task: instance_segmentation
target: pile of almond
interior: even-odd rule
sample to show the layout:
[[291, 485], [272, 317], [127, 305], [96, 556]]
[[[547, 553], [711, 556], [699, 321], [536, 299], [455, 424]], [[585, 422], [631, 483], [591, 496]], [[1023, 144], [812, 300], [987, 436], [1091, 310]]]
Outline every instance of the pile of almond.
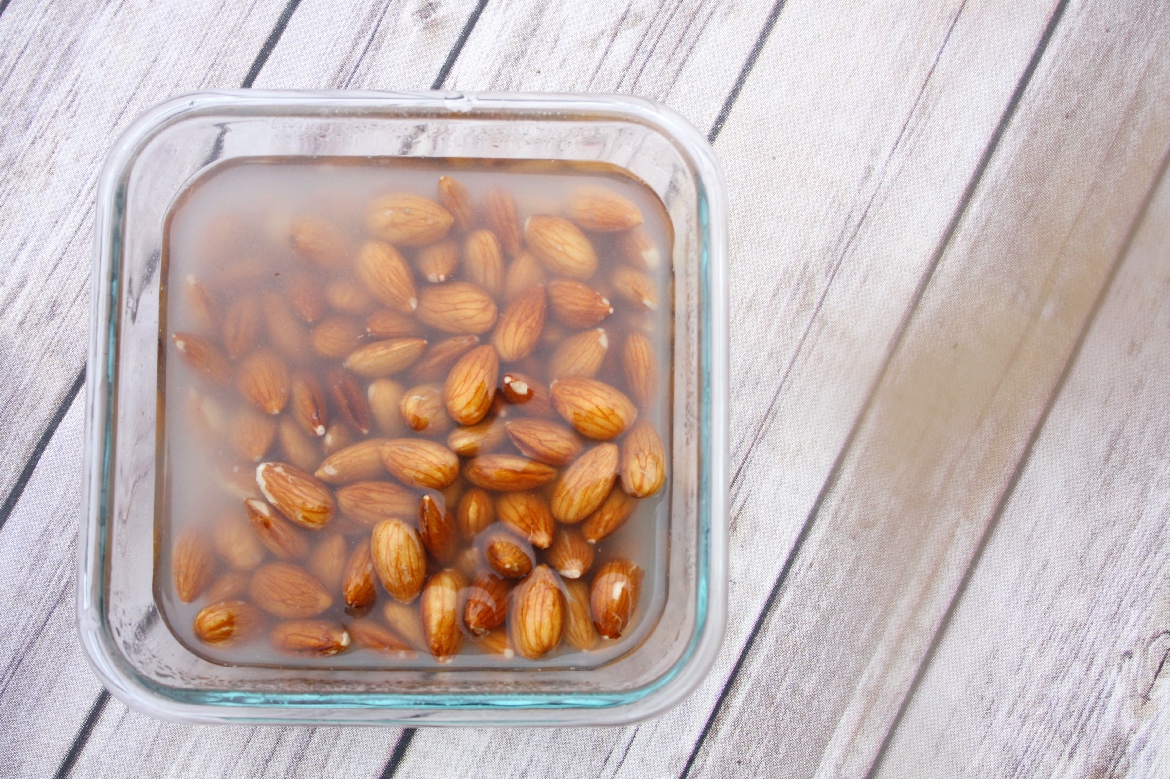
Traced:
[[476, 199], [456, 178], [441, 176], [433, 197], [392, 193], [367, 204], [363, 237], [315, 215], [291, 219], [284, 255], [261, 262], [243, 251], [215, 278], [186, 277], [182, 292], [189, 316], [172, 336], [174, 350], [196, 377], [184, 410], [238, 508], [171, 533], [170, 562], [175, 597], [198, 607], [193, 634], [209, 645], [238, 645], [265, 640], [281, 652], [311, 657], [363, 650], [407, 657], [424, 650], [443, 663], [472, 646], [485, 653], [535, 660], [559, 649], [587, 651], [628, 631], [636, 617], [643, 570], [629, 558], [604, 555], [605, 540], [633, 514], [639, 500], [662, 492], [667, 478], [665, 445], [648, 412], [663, 405], [652, 314], [666, 296], [656, 246], [635, 203], [612, 188], [591, 184], [574, 190], [557, 214], [521, 214], [513, 193], [498, 187]]

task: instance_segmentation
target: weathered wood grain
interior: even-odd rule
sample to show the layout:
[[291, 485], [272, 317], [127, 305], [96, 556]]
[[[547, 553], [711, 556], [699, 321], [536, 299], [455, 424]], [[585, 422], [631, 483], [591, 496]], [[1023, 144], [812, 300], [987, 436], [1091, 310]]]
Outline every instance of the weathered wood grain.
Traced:
[[[812, 517], [812, 528], [696, 760], [694, 775], [717, 775], [733, 759], [749, 773], [777, 771], [792, 775], [858, 775], [866, 773], [988, 523], [1014, 475], [1148, 192], [1170, 135], [1170, 109], [1160, 97], [1168, 87], [1166, 35], [1170, 17], [1158, 3], [1112, 6], [1072, 3], [992, 161], [873, 395], [849, 449]], [[776, 722], [802, 724], [759, 739], [763, 710]]]
[[1170, 526], [1166, 521], [1170, 482], [1165, 443], [1170, 436], [1170, 421], [1164, 411], [1170, 376], [1170, 181], [1164, 172], [1160, 188], [996, 526], [957, 608], [877, 771], [877, 777], [920, 776], [922, 764], [951, 777], [1114, 776], [1152, 777], [1170, 775], [1166, 659], [1170, 649], [1170, 604], [1164, 583], [1170, 578]]

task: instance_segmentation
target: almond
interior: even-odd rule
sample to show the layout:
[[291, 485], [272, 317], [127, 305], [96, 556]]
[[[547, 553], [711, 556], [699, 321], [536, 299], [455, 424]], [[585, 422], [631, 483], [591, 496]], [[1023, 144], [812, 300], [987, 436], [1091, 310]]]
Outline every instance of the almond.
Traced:
[[612, 639], [618, 638], [628, 626], [636, 609], [643, 575], [642, 569], [628, 560], [616, 559], [608, 562], [599, 568], [594, 578], [591, 588], [590, 604], [594, 625], [600, 635]]
[[250, 295], [243, 295], [232, 302], [224, 314], [222, 321], [219, 325], [224, 348], [231, 359], [237, 360], [251, 350], [258, 341], [263, 324], [263, 316], [259, 299]]
[[513, 603], [508, 619], [510, 637], [513, 645], [524, 658], [535, 660], [543, 656], [557, 647], [561, 640], [564, 622], [564, 602], [557, 576], [546, 566], [540, 565], [513, 591]]
[[[369, 539], [362, 539], [349, 556], [344, 568], [342, 579], [342, 592], [347, 611], [354, 613], [360, 613], [368, 609], [375, 603], [376, 595], [373, 559], [371, 553], [371, 545]], [[404, 644], [403, 649], [407, 648]]]
[[346, 650], [352, 641], [349, 633], [341, 626], [324, 620], [288, 620], [275, 626], [270, 635], [271, 642], [279, 650], [293, 654], [323, 657], [336, 655]]
[[300, 255], [311, 263], [324, 270], [339, 270], [347, 266], [352, 255], [352, 248], [344, 232], [332, 224], [320, 218], [303, 216], [293, 220], [290, 232], [291, 245]]
[[549, 466], [521, 456], [502, 454], [488, 454], [475, 457], [466, 464], [465, 473], [468, 480], [476, 486], [495, 491], [511, 491], [528, 490], [550, 482], [556, 477], [556, 470]]
[[186, 406], [186, 410], [191, 427], [202, 443], [208, 446], [218, 446], [220, 437], [224, 435], [228, 429], [229, 423], [229, 417], [219, 401], [213, 396], [193, 387], [189, 391]]
[[290, 306], [280, 295], [270, 293], [262, 296], [261, 303], [264, 319], [265, 328], [272, 344], [283, 356], [292, 361], [302, 363], [309, 361], [312, 357], [308, 331], [302, 320], [294, 314]]
[[423, 324], [449, 333], [460, 334], [481, 334], [489, 331], [496, 322], [498, 311], [491, 295], [480, 286], [467, 282], [456, 281], [424, 287], [420, 294], [416, 315]]
[[244, 601], [224, 599], [210, 604], [199, 611], [195, 617], [193, 627], [196, 637], [205, 643], [220, 644], [245, 640], [253, 635], [263, 622], [263, 616], [256, 608]]
[[496, 497], [495, 512], [500, 522], [527, 540], [535, 547], [544, 549], [550, 547], [555, 529], [555, 521], [548, 502], [541, 494], [533, 491], [507, 492]]
[[396, 601], [390, 601], [384, 605], [382, 609], [383, 615], [387, 623], [394, 632], [401, 637], [414, 649], [426, 650], [426, 644], [420, 616], [416, 605], [403, 604]]
[[248, 462], [259, 462], [271, 447], [276, 437], [277, 423], [273, 418], [249, 408], [241, 408], [234, 413], [229, 423], [229, 437], [233, 449], [239, 457]]
[[554, 352], [549, 363], [549, 377], [553, 379], [578, 376], [592, 378], [600, 370], [608, 349], [608, 335], [602, 327], [577, 333], [565, 339]]
[[604, 187], [590, 186], [577, 189], [569, 195], [568, 201], [567, 214], [571, 220], [584, 230], [600, 232], [614, 232], [628, 230], [642, 224], [643, 218], [639, 209], [632, 201]]
[[408, 486], [441, 489], [451, 484], [459, 474], [460, 465], [458, 456], [442, 445], [430, 441], [411, 439], [391, 439], [382, 445], [381, 453], [386, 470]]
[[520, 250], [521, 231], [515, 202], [511, 194], [501, 189], [493, 189], [484, 195], [483, 204], [484, 218], [489, 228], [495, 233], [508, 256], [513, 257], [517, 255]]
[[421, 248], [415, 258], [415, 267], [423, 278], [432, 283], [439, 283], [450, 279], [458, 266], [460, 253], [459, 245], [453, 240], [447, 239]]
[[262, 544], [279, 559], [286, 561], [304, 558], [309, 553], [309, 543], [304, 533], [277, 513], [273, 508], [263, 501], [255, 498], [244, 499], [245, 508], [253, 528]]
[[305, 471], [312, 472], [318, 468], [321, 462], [322, 454], [319, 439], [311, 436], [304, 431], [298, 424], [285, 415], [280, 420], [278, 431], [280, 445], [284, 460]]
[[471, 426], [460, 426], [451, 431], [447, 439], [448, 447], [457, 454], [463, 457], [471, 457], [493, 451], [505, 440], [505, 425], [499, 417], [489, 417], [483, 421]]
[[372, 343], [359, 348], [349, 355], [344, 362], [344, 366], [355, 374], [369, 378], [392, 375], [400, 372], [415, 362], [426, 351], [427, 341], [421, 338], [397, 338]]
[[409, 659], [415, 656], [410, 644], [389, 629], [368, 618], [353, 621], [348, 625], [347, 629], [356, 645], [364, 649], [394, 655], [404, 659]]
[[251, 570], [261, 563], [265, 555], [265, 551], [256, 535], [245, 520], [237, 515], [230, 515], [221, 518], [215, 527], [213, 534], [213, 544], [217, 553], [230, 567], [238, 571]]
[[482, 547], [484, 559], [490, 567], [502, 576], [513, 579], [521, 579], [530, 572], [534, 563], [534, 555], [530, 544], [502, 526], [498, 525], [485, 531], [481, 536], [479, 543]]
[[588, 238], [572, 223], [557, 216], [539, 215], [530, 217], [525, 223], [524, 230], [525, 241], [529, 249], [545, 266], [552, 273], [586, 281], [596, 272], [598, 262], [595, 251]]
[[405, 390], [400, 400], [400, 413], [401, 421], [412, 430], [428, 435], [438, 435], [449, 431], [454, 425], [444, 406], [442, 386], [436, 384], [424, 384]]
[[578, 529], [571, 527], [559, 527], [555, 533], [552, 545], [548, 548], [547, 559], [550, 565], [565, 579], [578, 579], [590, 569], [594, 556], [594, 546], [586, 541]]
[[470, 350], [478, 345], [480, 341], [479, 337], [474, 335], [462, 335], [445, 339], [434, 344], [427, 351], [412, 368], [411, 375], [415, 380], [421, 383], [427, 383], [439, 381], [445, 378], [456, 361]]
[[498, 297], [503, 289], [505, 271], [502, 247], [495, 234], [489, 230], [476, 230], [467, 236], [463, 244], [464, 267], [468, 280], [479, 285], [494, 297]]
[[662, 254], [658, 247], [648, 233], [640, 228], [619, 234], [616, 240], [616, 246], [620, 256], [628, 263], [634, 267], [650, 271], [656, 270], [662, 263]]
[[437, 501], [433, 495], [427, 494], [422, 496], [417, 510], [419, 535], [425, 547], [432, 556], [442, 564], [449, 564], [454, 558], [457, 551], [458, 531], [455, 519], [447, 509], [441, 495]]
[[219, 328], [219, 306], [214, 296], [207, 287], [193, 275], [189, 275], [184, 281], [184, 298], [199, 332], [207, 334], [215, 333]]
[[417, 494], [397, 484], [387, 481], [360, 481], [340, 488], [337, 492], [337, 506], [344, 515], [364, 525], [371, 526], [389, 518], [407, 518], [413, 516], [417, 510], [418, 498]]
[[548, 417], [553, 415], [551, 396], [547, 387], [526, 374], [510, 371], [501, 378], [502, 392], [505, 399], [509, 404], [521, 406], [527, 415], [535, 417]]
[[470, 580], [475, 578], [477, 574], [487, 567], [486, 563], [483, 559], [482, 552], [474, 546], [470, 546], [462, 549], [456, 556], [455, 561], [452, 566], [461, 572], [464, 576]]
[[559, 522], [574, 523], [582, 521], [599, 508], [609, 494], [617, 477], [620, 456], [618, 446], [610, 443], [603, 443], [583, 452], [563, 473], [555, 485], [550, 503], [553, 515]]
[[666, 454], [662, 440], [652, 425], [643, 419], [633, 425], [621, 444], [621, 486], [627, 493], [636, 498], [646, 497], [656, 493], [665, 485], [666, 475]]
[[381, 447], [386, 439], [368, 439], [339, 450], [328, 456], [317, 470], [315, 476], [328, 484], [339, 485], [357, 481], [374, 479], [384, 476], [385, 470], [381, 456]]
[[515, 656], [506, 628], [500, 628], [490, 632], [483, 636], [476, 639], [476, 645], [485, 653], [498, 656], [509, 659]]
[[612, 272], [611, 279], [614, 289], [620, 297], [640, 309], [652, 311], [657, 310], [659, 303], [659, 297], [657, 287], [654, 281], [648, 274], [626, 266], [621, 266]]
[[259, 465], [256, 471], [257, 484], [269, 503], [287, 518], [297, 524], [310, 529], [318, 529], [327, 524], [333, 514], [335, 502], [331, 490], [323, 483], [307, 472], [286, 463], [266, 462]]
[[566, 326], [577, 329], [596, 326], [613, 312], [613, 308], [608, 299], [588, 285], [572, 279], [555, 279], [547, 284], [549, 304], [555, 317]]
[[394, 380], [383, 378], [378, 378], [371, 382], [367, 390], [367, 397], [374, 421], [382, 434], [389, 436], [395, 436], [401, 434], [404, 428], [400, 407], [401, 401], [405, 390], [402, 384]]
[[326, 311], [327, 304], [320, 286], [319, 282], [307, 273], [292, 271], [284, 275], [284, 293], [294, 313], [307, 323], [314, 323], [323, 317]]
[[378, 523], [373, 530], [371, 540], [371, 552], [374, 568], [383, 586], [391, 596], [400, 602], [408, 603], [416, 599], [423, 586], [426, 573], [426, 553], [418, 533], [407, 523], [399, 519], [389, 519]]
[[404, 258], [394, 246], [380, 241], [367, 241], [359, 250], [356, 262], [356, 275], [369, 293], [380, 302], [399, 312], [409, 314], [417, 308], [418, 299], [411, 271]]
[[548, 420], [531, 418], [508, 421], [504, 426], [511, 441], [525, 455], [535, 460], [554, 466], [566, 466], [575, 459], [582, 449], [582, 441], [573, 430], [561, 424]]
[[502, 360], [510, 362], [520, 360], [530, 355], [539, 343], [545, 320], [546, 305], [544, 287], [538, 284], [530, 287], [514, 299], [504, 311], [500, 318], [493, 336], [493, 343]]
[[512, 301], [529, 288], [544, 282], [544, 271], [542, 263], [529, 252], [522, 250], [508, 266], [505, 275], [503, 295], [505, 301]]
[[594, 544], [613, 533], [625, 523], [637, 507], [637, 500], [628, 495], [619, 487], [614, 487], [600, 507], [583, 522], [581, 526], [582, 533], [588, 543]]
[[418, 336], [422, 333], [419, 323], [410, 315], [401, 313], [391, 309], [380, 309], [370, 314], [366, 320], [366, 332], [375, 339], [383, 339]]
[[324, 318], [309, 334], [310, 344], [314, 352], [319, 356], [331, 359], [340, 359], [349, 355], [360, 346], [366, 334], [366, 329], [360, 322], [346, 317], [337, 317]]
[[494, 346], [484, 345], [471, 350], [457, 361], [449, 373], [443, 389], [443, 400], [450, 415], [458, 423], [464, 425], [476, 424], [483, 419], [491, 408], [499, 373], [499, 359]]
[[326, 456], [334, 454], [345, 448], [357, 443], [357, 435], [346, 422], [337, 421], [332, 423], [328, 426], [322, 442]]
[[456, 518], [460, 532], [464, 538], [472, 538], [495, 522], [495, 513], [494, 504], [489, 493], [482, 489], [474, 488], [465, 492], [459, 502]]
[[328, 412], [324, 391], [315, 377], [302, 371], [293, 377], [291, 387], [291, 414], [293, 419], [307, 432], [315, 436], [324, 436], [328, 420]]
[[262, 412], [273, 415], [279, 414], [286, 406], [291, 390], [291, 380], [288, 368], [284, 361], [274, 352], [260, 349], [244, 359], [240, 366], [236, 383], [241, 395]]
[[348, 544], [344, 536], [338, 533], [332, 533], [316, 543], [307, 561], [307, 569], [312, 574], [323, 584], [328, 591], [335, 592], [340, 590], [349, 554]]
[[462, 575], [454, 569], [446, 569], [432, 576], [423, 590], [420, 600], [420, 614], [427, 646], [433, 657], [440, 663], [445, 663], [459, 653], [463, 637], [460, 628], [459, 599], [466, 582]]
[[339, 368], [332, 368], [326, 375], [326, 384], [330, 397], [341, 417], [360, 433], [365, 434], [370, 432], [373, 421], [366, 394], [353, 375]]
[[182, 602], [188, 603], [198, 598], [211, 581], [215, 568], [211, 546], [201, 533], [193, 529], [188, 529], [180, 534], [175, 541], [171, 557], [172, 577], [176, 593]]
[[463, 184], [449, 176], [440, 176], [438, 183], [439, 202], [453, 217], [455, 228], [461, 232], [466, 232], [474, 227], [476, 221], [475, 210], [471, 194]]
[[286, 562], [273, 562], [260, 567], [253, 574], [248, 590], [253, 602], [265, 611], [277, 617], [289, 619], [303, 619], [321, 614], [332, 605], [333, 600], [322, 583], [304, 569]]
[[219, 485], [226, 494], [235, 499], [240, 499], [260, 497], [261, 494], [255, 480], [255, 468], [254, 464], [227, 461], [217, 463], [215, 467], [215, 474]]
[[571, 646], [581, 651], [589, 651], [595, 647], [598, 637], [592, 621], [589, 587], [582, 581], [578, 580], [564, 581], [566, 606], [564, 636], [565, 641]]
[[464, 624], [475, 636], [483, 636], [502, 625], [506, 621], [508, 596], [513, 585], [506, 579], [492, 573], [483, 573], [476, 578], [468, 591], [464, 612]]
[[633, 423], [637, 416], [637, 409], [628, 397], [615, 388], [603, 382], [583, 377], [570, 377], [555, 381], [550, 388], [552, 402], [558, 413], [580, 433], [586, 437], [605, 440], [615, 438]]
[[394, 194], [381, 197], [372, 202], [366, 212], [366, 225], [369, 232], [392, 244], [404, 246], [422, 246], [445, 237], [454, 222], [452, 214], [435, 201], [420, 196], [407, 194]]
[[342, 313], [354, 315], [363, 315], [370, 311], [375, 305], [374, 300], [359, 283], [349, 278], [331, 280], [325, 287], [324, 292], [327, 301], [334, 310]]
[[231, 570], [215, 579], [205, 592], [206, 598], [209, 603], [214, 603], [219, 601], [236, 599], [246, 592], [251, 577], [245, 571]]
[[627, 383], [633, 398], [642, 409], [647, 409], [657, 395], [658, 367], [654, 357], [653, 345], [647, 336], [634, 330], [627, 335], [622, 351], [622, 363]]
[[225, 385], [231, 380], [232, 369], [228, 360], [212, 342], [193, 333], [179, 332], [172, 336], [176, 351], [184, 362], [199, 376], [218, 385]]

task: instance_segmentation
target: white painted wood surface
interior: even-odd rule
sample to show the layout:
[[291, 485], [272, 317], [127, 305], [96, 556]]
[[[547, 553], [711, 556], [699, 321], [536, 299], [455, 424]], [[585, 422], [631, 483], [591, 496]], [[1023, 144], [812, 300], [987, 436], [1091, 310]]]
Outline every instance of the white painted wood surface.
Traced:
[[[842, 6], [802, 0], [738, 3], [415, 0], [408, 2], [57, 4], [15, 0], [0, 10], [0, 247], [13, 269], [0, 278], [0, 506], [0, 599], [11, 606], [0, 622], [0, 775], [175, 776], [490, 776], [863, 775], [889, 735], [881, 774], [933, 776], [940, 734], [959, 729], [946, 761], [974, 775], [1074, 773], [1165, 775], [1165, 692], [1155, 685], [1133, 697], [1170, 648], [1162, 600], [1133, 595], [1157, 585], [1167, 563], [1160, 484], [1162, 429], [1154, 404], [1165, 375], [1157, 293], [1125, 297], [1166, 270], [1150, 252], [1167, 235], [1157, 202], [1051, 416], [1043, 415], [1169, 144], [1167, 14], [1157, 2], [884, 2]], [[73, 630], [74, 557], [80, 478], [80, 400], [66, 405], [84, 354], [93, 181], [108, 144], [143, 107], [184, 89], [240, 86], [252, 72], [255, 87], [425, 89], [441, 79], [446, 88], [632, 92], [665, 101], [714, 136], [732, 201], [732, 601], [728, 638], [711, 677], [675, 711], [636, 728], [547, 731], [421, 730], [197, 727], [158, 723], [105, 699], [79, 653]], [[917, 687], [917, 671], [984, 532], [1021, 468], [1023, 476]], [[1081, 452], [1072, 471], [1061, 469], [1067, 439], [1106, 398], [1117, 405], [1099, 419], [1125, 447]], [[1036, 580], [1051, 565], [1078, 569], [1105, 595], [1086, 622], [1057, 606], [1092, 592], [1076, 575]], [[1051, 535], [1063, 513], [1102, 556], [1086, 559]], [[1000, 608], [1012, 610], [1011, 635], [996, 641], [983, 623]], [[1095, 685], [1055, 668], [1070, 657], [1105, 681]], [[1020, 669], [1037, 656], [1055, 670], [1026, 679]], [[1094, 349], [1114, 361], [1078, 380]], [[1127, 522], [1102, 523], [1102, 511], [1128, 508]], [[1072, 500], [1097, 475], [1104, 491]], [[1128, 338], [1140, 357], [1116, 357]]]

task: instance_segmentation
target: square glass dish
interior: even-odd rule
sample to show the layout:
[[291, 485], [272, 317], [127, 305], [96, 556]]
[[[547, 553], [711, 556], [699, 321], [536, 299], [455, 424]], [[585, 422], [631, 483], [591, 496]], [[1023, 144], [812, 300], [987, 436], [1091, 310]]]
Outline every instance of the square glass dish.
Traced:
[[715, 659], [726, 619], [726, 219], [723, 186], [710, 146], [683, 118], [652, 101], [618, 96], [266, 92], [197, 93], [161, 104], [133, 123], [111, 151], [99, 185], [87, 402], [86, 501], [78, 587], [80, 638], [101, 680], [120, 700], [151, 715], [184, 721], [334, 724], [623, 724], [659, 714], [693, 690]]

